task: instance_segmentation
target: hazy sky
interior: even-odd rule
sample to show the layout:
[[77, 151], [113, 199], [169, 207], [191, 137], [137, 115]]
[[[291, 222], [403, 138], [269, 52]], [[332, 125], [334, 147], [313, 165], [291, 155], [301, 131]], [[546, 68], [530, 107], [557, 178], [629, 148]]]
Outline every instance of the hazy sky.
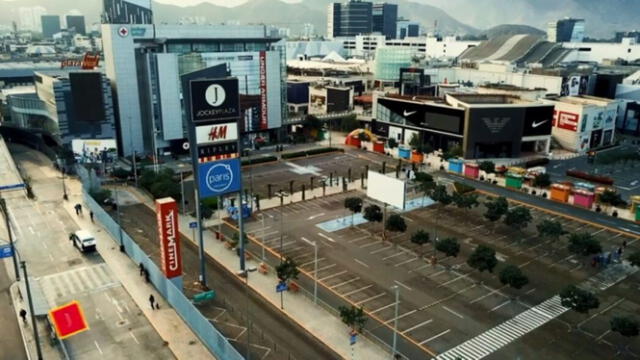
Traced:
[[[156, 0], [157, 2], [162, 3], [175, 5], [180, 6], [189, 6], [198, 4], [204, 2], [206, 2], [221, 6], [233, 7], [252, 0]], [[282, 1], [292, 3], [300, 2], [300, 0], [271, 0], [274, 1]]]

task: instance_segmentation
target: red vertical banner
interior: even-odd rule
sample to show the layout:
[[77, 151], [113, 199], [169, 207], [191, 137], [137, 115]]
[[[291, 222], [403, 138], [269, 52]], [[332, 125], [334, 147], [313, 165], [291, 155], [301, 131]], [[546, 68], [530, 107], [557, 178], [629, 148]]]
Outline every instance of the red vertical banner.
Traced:
[[263, 130], [268, 129], [268, 108], [267, 85], [267, 70], [266, 51], [259, 51], [260, 83], [260, 102], [261, 106], [260, 121], [260, 129]]
[[182, 264], [180, 248], [180, 242], [178, 220], [178, 207], [176, 201], [170, 197], [156, 200], [156, 208], [158, 231], [160, 242], [162, 269], [167, 278], [177, 277], [182, 275]]

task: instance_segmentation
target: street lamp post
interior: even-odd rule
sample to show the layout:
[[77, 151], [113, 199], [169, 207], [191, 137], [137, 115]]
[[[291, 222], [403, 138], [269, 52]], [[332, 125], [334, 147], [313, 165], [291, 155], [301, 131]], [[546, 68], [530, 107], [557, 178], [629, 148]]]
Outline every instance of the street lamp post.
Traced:
[[39, 336], [36, 322], [33, 304], [29, 282], [27, 271], [26, 262], [21, 260], [21, 266], [23, 270], [26, 290], [27, 291], [27, 295], [30, 313], [31, 320], [33, 329], [34, 337], [36, 345], [37, 357], [38, 360], [42, 360], [43, 358], [39, 340]]
[[246, 360], [250, 360], [251, 356], [250, 351], [250, 342], [251, 330], [252, 326], [250, 312], [249, 289], [249, 273], [254, 272], [258, 269], [255, 267], [251, 267], [244, 270], [241, 270], [238, 275], [245, 278], [245, 292], [246, 300], [247, 322], [247, 346], [246, 344], [247, 349]]
[[182, 210], [185, 215], [186, 213], [186, 201], [184, 191], [184, 182], [183, 173], [181, 170], [180, 175], [181, 192], [181, 196]]
[[395, 290], [395, 300], [394, 321], [394, 327], [392, 345], [392, 359], [394, 359], [396, 354], [397, 342], [397, 337], [398, 329], [397, 325], [398, 321], [399, 299], [399, 293], [400, 291], [399, 286], [396, 285], [391, 288]]
[[303, 237], [302, 240], [304, 241], [308, 244], [314, 247], [314, 289], [313, 293], [314, 297], [314, 304], [317, 304], [317, 296], [318, 274], [318, 246], [317, 241], [312, 242], [307, 239]]
[[117, 220], [119, 231], [120, 251], [124, 253], [125, 249], [123, 241], [123, 232], [121, 223], [120, 210], [120, 205], [118, 200], [119, 198], [118, 196], [119, 192], [117, 186], [115, 189], [115, 203], [117, 216]]
[[[280, 264], [282, 264], [284, 260], [283, 241], [283, 223], [284, 211], [283, 213], [284, 198], [290, 195], [282, 190], [279, 190], [275, 195], [280, 198]], [[280, 292], [281, 296], [281, 309], [283, 309], [283, 292]]]

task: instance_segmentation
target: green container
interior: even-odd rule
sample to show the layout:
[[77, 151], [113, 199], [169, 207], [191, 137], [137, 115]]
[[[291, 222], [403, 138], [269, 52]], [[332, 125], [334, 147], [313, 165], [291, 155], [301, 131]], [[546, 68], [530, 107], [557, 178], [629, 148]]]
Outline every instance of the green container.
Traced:
[[506, 175], [506, 187], [514, 189], [521, 189], [522, 187], [523, 181], [523, 177], [520, 175], [508, 173]]
[[635, 215], [635, 221], [640, 222], [640, 206], [636, 206]]

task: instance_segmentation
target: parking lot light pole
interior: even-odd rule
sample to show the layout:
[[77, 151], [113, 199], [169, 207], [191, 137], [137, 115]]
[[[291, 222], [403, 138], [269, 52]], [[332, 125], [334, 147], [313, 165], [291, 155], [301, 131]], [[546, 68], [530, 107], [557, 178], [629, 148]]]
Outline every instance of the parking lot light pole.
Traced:
[[13, 240], [13, 236], [10, 225], [10, 221], [9, 216], [6, 205], [6, 202], [4, 198], [0, 198], [0, 209], [2, 212], [5, 219], [5, 225], [7, 229], [8, 236], [12, 253], [13, 262], [15, 271], [16, 281], [20, 281], [20, 275], [18, 266], [17, 253]]
[[246, 360], [250, 360], [251, 357], [250, 352], [250, 338], [252, 325], [251, 320], [250, 312], [249, 289], [249, 273], [254, 272], [258, 269], [255, 267], [251, 267], [246, 269], [239, 272], [239, 276], [244, 277], [245, 279], [245, 288], [246, 304], [247, 318], [246, 316], [247, 322], [247, 351]]
[[302, 240], [308, 244], [314, 247], [314, 277], [313, 275], [314, 281], [314, 293], [313, 291], [314, 299], [314, 304], [317, 304], [317, 296], [318, 274], [318, 246], [317, 241], [312, 242], [307, 239], [303, 237]]
[[26, 262], [21, 260], [21, 265], [24, 274], [25, 286], [27, 293], [28, 302], [30, 314], [36, 346], [37, 356], [37, 360], [42, 360], [43, 358], [41, 349], [36, 321], [31, 293], [27, 271]]
[[399, 295], [400, 291], [399, 286], [396, 285], [391, 288], [395, 290], [395, 299], [394, 322], [394, 328], [392, 344], [392, 359], [395, 359], [397, 344], [398, 322], [399, 299]]
[[[280, 199], [280, 264], [282, 264], [284, 260], [283, 241], [283, 220], [284, 214], [283, 209], [284, 201], [284, 197], [288, 196], [288, 193], [285, 192], [281, 190], [279, 190], [275, 195], [279, 197]], [[281, 309], [284, 309], [283, 302], [283, 292], [280, 292], [281, 302]]]

